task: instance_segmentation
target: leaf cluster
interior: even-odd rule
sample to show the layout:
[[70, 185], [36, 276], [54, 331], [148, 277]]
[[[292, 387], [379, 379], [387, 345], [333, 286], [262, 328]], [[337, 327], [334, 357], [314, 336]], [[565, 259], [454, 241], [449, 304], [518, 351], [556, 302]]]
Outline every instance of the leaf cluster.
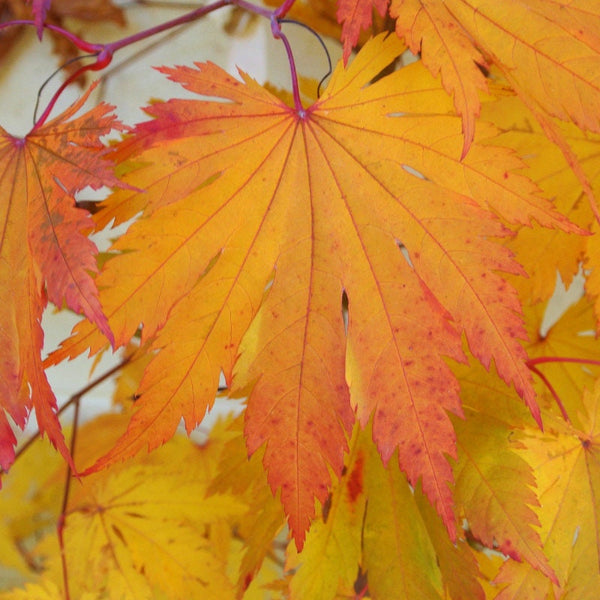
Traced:
[[[292, 93], [261, 85], [242, 71], [235, 77], [209, 61], [158, 69], [194, 96], [149, 104], [144, 122], [125, 127], [104, 103], [82, 112], [87, 95], [52, 121], [45, 114], [23, 139], [0, 130], [0, 371], [1, 563], [28, 587], [9, 590], [1, 598], [302, 598], [592, 600], [600, 587], [600, 430], [598, 229], [600, 176], [600, 12], [580, 2], [440, 0], [289, 0], [271, 10], [235, 0], [236, 7], [267, 18], [290, 62]], [[65, 359], [129, 348], [117, 389], [118, 410], [74, 429], [68, 444], [44, 369]], [[339, 37], [343, 56], [320, 96], [303, 102], [308, 84], [298, 77], [292, 48], [280, 25], [289, 13], [320, 33]], [[84, 317], [58, 349], [42, 362], [42, 315], [49, 301]], [[182, 420], [191, 435], [224, 389], [230, 398], [244, 398], [244, 415], [217, 425], [200, 445], [177, 432]], [[64, 462], [40, 440], [15, 460], [15, 425], [24, 428], [33, 409], [40, 430], [65, 458]], [[547, 322], [557, 277], [567, 285], [583, 281], [584, 292], [576, 303]], [[91, 69], [102, 69], [129, 40], [96, 45], [54, 28], [80, 48], [94, 51]], [[90, 234], [128, 222], [101, 261]], [[91, 212], [77, 204], [77, 195], [86, 186], [113, 190]], [[51, 2], [33, 2], [34, 24], [41, 35]], [[193, 20], [225, 5], [217, 1], [182, 18]], [[125, 132], [111, 145], [103, 140], [110, 131]]]

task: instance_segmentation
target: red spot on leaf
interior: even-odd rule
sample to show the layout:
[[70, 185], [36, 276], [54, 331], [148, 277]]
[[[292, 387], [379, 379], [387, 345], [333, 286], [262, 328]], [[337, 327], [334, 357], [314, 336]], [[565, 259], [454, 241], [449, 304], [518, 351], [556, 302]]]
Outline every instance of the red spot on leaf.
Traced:
[[363, 487], [363, 475], [364, 457], [361, 452], [357, 458], [347, 483], [348, 494], [351, 502], [354, 503], [359, 495], [362, 493]]

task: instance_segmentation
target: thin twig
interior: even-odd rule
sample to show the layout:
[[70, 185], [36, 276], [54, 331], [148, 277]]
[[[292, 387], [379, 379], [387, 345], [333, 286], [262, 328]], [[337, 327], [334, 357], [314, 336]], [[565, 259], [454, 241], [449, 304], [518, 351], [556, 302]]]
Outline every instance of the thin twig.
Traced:
[[[70, 600], [68, 573], [64, 543], [64, 532], [67, 509], [72, 476], [71, 468], [67, 464], [67, 469], [61, 510], [57, 525], [57, 533], [60, 549], [65, 600]], [[78, 425], [81, 395], [75, 399], [75, 410], [73, 419], [72, 432], [70, 446], [70, 455], [74, 456]]]
[[[57, 416], [59, 416], [73, 404], [90, 391], [120, 370], [130, 361], [130, 357], [127, 357], [118, 364], [96, 379], [91, 382], [86, 386], [70, 397], [68, 401], [57, 411]], [[40, 435], [39, 428], [15, 453], [14, 464], [21, 455], [37, 440]]]

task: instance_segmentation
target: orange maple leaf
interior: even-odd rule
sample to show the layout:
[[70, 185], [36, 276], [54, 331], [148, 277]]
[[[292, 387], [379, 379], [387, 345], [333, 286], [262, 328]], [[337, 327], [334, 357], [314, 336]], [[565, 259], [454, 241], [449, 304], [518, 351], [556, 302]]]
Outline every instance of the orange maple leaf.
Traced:
[[[145, 192], [118, 191], [105, 205], [145, 202], [145, 213], [113, 247], [116, 256], [107, 262], [96, 283], [117, 344], [126, 344], [142, 323], [142, 342], [150, 341], [156, 354], [144, 374], [129, 431], [90, 471], [163, 443], [173, 435], [182, 415], [190, 431], [212, 405], [221, 370], [235, 395], [250, 392], [246, 417], [247, 446], [251, 453], [266, 442], [264, 462], [273, 491], [278, 490], [299, 548], [314, 512], [314, 498], [325, 501], [332, 471], [339, 476], [355, 413], [363, 427], [374, 413], [373, 436], [386, 462], [398, 447], [400, 463], [412, 484], [422, 477], [424, 492], [437, 508], [452, 536], [455, 530], [447, 455], [455, 455], [455, 436], [447, 411], [461, 415], [458, 386], [443, 357], [463, 360], [461, 333], [465, 334], [473, 353], [487, 368], [493, 358], [503, 380], [514, 385], [537, 419], [539, 415], [520, 337], [525, 339], [517, 293], [497, 272], [522, 273], [508, 250], [492, 240], [510, 235], [489, 207], [513, 222], [528, 223], [532, 217], [545, 226], [570, 227], [526, 178], [510, 172], [521, 163], [508, 151], [475, 141], [477, 152], [461, 161], [461, 119], [439, 110], [442, 89], [420, 65], [413, 65], [368, 85], [402, 50], [396, 36], [379, 37], [363, 48], [346, 72], [339, 66], [322, 98], [303, 112], [293, 110], [245, 75], [243, 84], [212, 64], [161, 70], [193, 92], [228, 101], [174, 100], [147, 108], [154, 119], [138, 126], [116, 152], [130, 161], [124, 166], [125, 182]], [[51, 357], [52, 363], [106, 343], [95, 327], [82, 322], [64, 346]], [[349, 304], [347, 330], [341, 301], [345, 292]], [[491, 135], [495, 129], [483, 127], [479, 131]]]
[[[498, 66], [512, 86], [532, 110], [541, 123], [546, 124], [548, 115], [573, 122], [584, 130], [600, 132], [600, 86], [596, 78], [589, 75], [600, 71], [600, 12], [589, 4], [556, 2], [533, 0], [482, 3], [478, 0], [390, 0], [390, 15], [396, 19], [396, 31], [400, 37], [405, 38], [412, 52], [421, 52], [423, 62], [435, 76], [440, 74], [446, 91], [453, 95], [456, 112], [463, 118], [464, 156], [467, 152], [473, 139], [476, 118], [480, 109], [479, 92], [488, 89], [482, 71], [490, 61]], [[338, 22], [344, 21], [342, 36], [345, 59], [357, 41], [359, 29], [370, 27], [373, 0], [338, 0]], [[566, 143], [556, 139], [565, 155], [569, 154]], [[377, 4], [378, 11], [386, 10], [387, 0]], [[552, 138], [553, 132], [545, 131]]]
[[396, 19], [396, 33], [405, 40], [413, 54], [421, 53], [423, 63], [435, 77], [440, 73], [444, 88], [453, 95], [456, 112], [462, 117], [464, 139], [463, 156], [466, 154], [474, 138], [476, 118], [480, 111], [479, 91], [488, 91], [485, 77], [478, 66], [486, 68], [486, 61], [477, 48], [473, 46], [471, 39], [463, 29], [457, 26], [456, 20], [445, 5], [437, 0], [391, 0], [390, 15]]
[[57, 118], [22, 138], [13, 137], [0, 127], [0, 300], [2, 307], [0, 318], [0, 344], [2, 351], [0, 374], [0, 464], [5, 471], [13, 461], [15, 440], [4, 411], [8, 413], [19, 427], [25, 427], [31, 407], [35, 407], [38, 426], [70, 461], [55, 411], [56, 402], [43, 370], [40, 353], [43, 345], [42, 314], [48, 298], [59, 307], [64, 303], [73, 310], [86, 316], [111, 340], [112, 335], [100, 305], [91, 272], [97, 272], [95, 256], [97, 248], [83, 233], [94, 226], [86, 211], [75, 208], [74, 193], [88, 185], [97, 189], [105, 185], [112, 186], [118, 183], [104, 154], [108, 151], [99, 138], [119, 126], [107, 106], [100, 106], [82, 116], [72, 119], [85, 101], [87, 95]]

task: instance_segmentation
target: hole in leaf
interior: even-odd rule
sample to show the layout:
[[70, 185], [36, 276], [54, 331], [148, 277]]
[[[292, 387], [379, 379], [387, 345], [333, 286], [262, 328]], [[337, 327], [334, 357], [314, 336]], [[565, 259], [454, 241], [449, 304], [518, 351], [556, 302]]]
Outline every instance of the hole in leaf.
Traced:
[[410, 267], [414, 269], [414, 266], [410, 257], [410, 256], [409, 252], [407, 248], [400, 240], [396, 240], [396, 243], [406, 261]]
[[403, 164], [402, 167], [406, 172], [412, 175], [421, 179], [426, 179], [426, 177], [420, 172], [414, 168], [412, 166]]
[[344, 329], [346, 336], [348, 333], [348, 297], [344, 289], [342, 295], [342, 316], [344, 325]]

